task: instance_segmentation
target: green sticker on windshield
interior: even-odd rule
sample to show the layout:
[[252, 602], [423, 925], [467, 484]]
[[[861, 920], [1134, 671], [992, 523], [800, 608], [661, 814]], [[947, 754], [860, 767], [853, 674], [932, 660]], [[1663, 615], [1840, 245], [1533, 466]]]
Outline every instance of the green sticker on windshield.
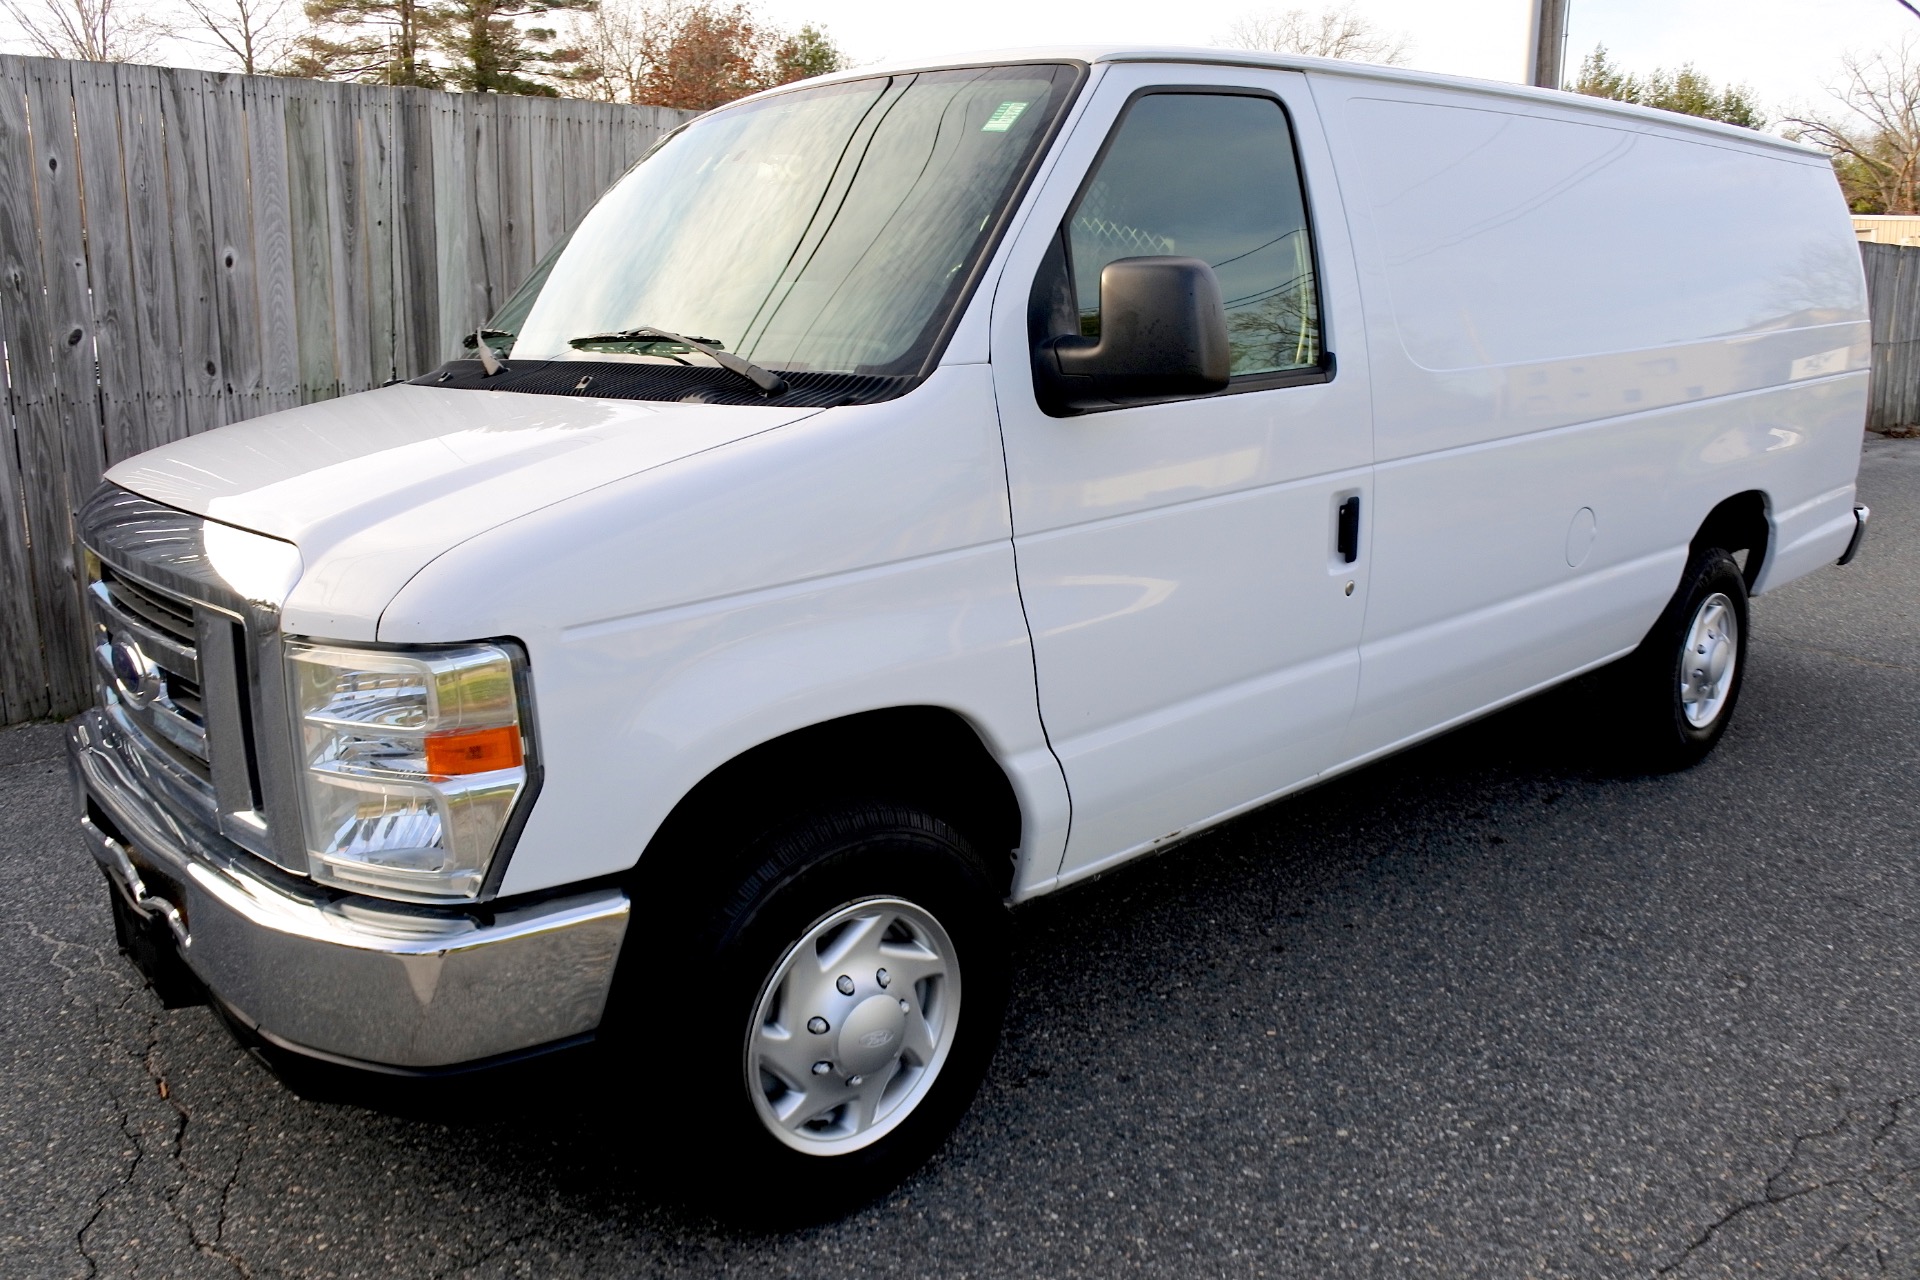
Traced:
[[982, 127], [983, 132], [1007, 132], [1029, 104], [1023, 101], [1010, 101], [1001, 103]]

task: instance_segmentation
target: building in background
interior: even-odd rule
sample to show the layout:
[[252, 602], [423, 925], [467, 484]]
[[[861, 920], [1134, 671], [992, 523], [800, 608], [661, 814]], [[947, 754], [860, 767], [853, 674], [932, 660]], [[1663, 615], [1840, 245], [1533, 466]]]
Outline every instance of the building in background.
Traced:
[[1864, 243], [1870, 243], [1909, 246], [1920, 246], [1920, 215], [1854, 215], [1852, 219], [1858, 239]]

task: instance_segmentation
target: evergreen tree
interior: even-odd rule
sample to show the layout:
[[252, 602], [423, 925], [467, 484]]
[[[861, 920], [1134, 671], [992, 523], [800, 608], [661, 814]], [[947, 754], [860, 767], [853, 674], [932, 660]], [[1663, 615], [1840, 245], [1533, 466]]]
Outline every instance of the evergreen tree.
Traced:
[[842, 70], [847, 66], [847, 57], [832, 44], [823, 30], [811, 24], [805, 24], [786, 37], [773, 54], [773, 83], [783, 83]]
[[596, 0], [445, 0], [434, 31], [434, 45], [447, 59], [446, 84], [459, 90], [557, 97], [557, 89], [553, 85], [528, 78], [529, 73], [565, 79], [581, 57], [576, 49], [549, 47], [558, 34], [551, 28], [521, 26], [519, 19], [563, 11], [589, 11]]
[[427, 59], [432, 36], [443, 24], [442, 7], [434, 0], [309, 0], [304, 9], [315, 30], [302, 39], [288, 66], [289, 74], [305, 78], [334, 79], [402, 86], [441, 87], [444, 77]]
[[308, 0], [304, 10], [315, 29], [302, 39], [286, 70], [295, 76], [408, 86], [452, 88], [467, 91], [555, 96], [557, 89], [547, 81], [574, 79], [579, 52], [553, 46], [557, 33], [551, 28], [523, 25], [523, 20], [560, 11], [591, 11], [596, 0]]
[[1739, 85], [1717, 86], [1689, 63], [1672, 72], [1659, 68], [1643, 79], [1621, 71], [1609, 58], [1604, 46], [1598, 46], [1583, 61], [1578, 79], [1567, 88], [1573, 92], [1707, 118], [1759, 131], [1767, 121], [1750, 89]]

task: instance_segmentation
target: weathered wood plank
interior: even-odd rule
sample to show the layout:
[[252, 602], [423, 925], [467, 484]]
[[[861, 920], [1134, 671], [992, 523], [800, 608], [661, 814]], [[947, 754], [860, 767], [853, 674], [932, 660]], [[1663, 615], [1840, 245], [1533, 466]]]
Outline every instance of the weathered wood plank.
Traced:
[[51, 372], [46, 356], [48, 341], [33, 204], [36, 161], [31, 139], [24, 67], [20, 59], [0, 58], [0, 171], [17, 176], [14, 181], [0, 182], [0, 343], [8, 357], [7, 407], [19, 455], [13, 447], [0, 451], [0, 567], [6, 589], [0, 592], [0, 708], [9, 723], [47, 715], [53, 707], [41, 640], [55, 625], [47, 588], [30, 553], [30, 532], [45, 526], [43, 474], [26, 446], [37, 437], [43, 454], [48, 430], [40, 418], [52, 408]]
[[566, 219], [564, 177], [564, 129], [547, 99], [529, 100], [527, 111], [530, 126], [532, 210], [533, 218], [533, 253], [536, 263], [571, 228]]
[[35, 573], [46, 590], [48, 627], [41, 636], [51, 700], [56, 707], [81, 703], [90, 684], [83, 665], [84, 633], [74, 522], [79, 506], [97, 484], [106, 464], [100, 423], [94, 325], [91, 313], [78, 166], [75, 156], [70, 63], [31, 58], [27, 63], [27, 98], [34, 145], [35, 207], [49, 344], [46, 358], [53, 391], [26, 423], [30, 434], [21, 442], [28, 489], [43, 499], [30, 507]]
[[286, 122], [288, 81], [272, 77], [235, 77], [246, 114], [248, 188], [252, 213], [261, 364], [259, 390], [250, 417], [299, 403], [302, 374], [294, 264], [295, 253]]
[[461, 335], [480, 323], [475, 317], [469, 258], [473, 216], [466, 103], [459, 97], [449, 95], [436, 100], [431, 107], [431, 134], [433, 153], [433, 202], [435, 225], [438, 345], [432, 354], [435, 364], [450, 357]]
[[498, 120], [510, 112], [512, 99], [502, 100], [496, 95], [480, 95], [469, 105], [467, 137], [469, 153], [471, 227], [467, 267], [473, 284], [472, 301], [481, 322], [491, 316], [513, 286], [506, 281], [507, 270], [502, 233], [503, 213], [500, 195]]
[[207, 191], [217, 263], [215, 306], [223, 392], [222, 421], [235, 421], [258, 415], [263, 397], [263, 353], [258, 260], [249, 187], [248, 132], [240, 76], [208, 72], [201, 77]]
[[84, 205], [84, 236], [91, 324], [99, 378], [98, 401], [105, 461], [110, 463], [140, 452], [158, 442], [150, 437], [139, 348], [137, 295], [133, 272], [133, 252], [121, 142], [118, 90], [112, 64], [80, 62], [71, 65], [77, 168]]
[[400, 264], [398, 225], [395, 216], [394, 90], [380, 87], [355, 91], [355, 104], [351, 109], [355, 119], [356, 151], [363, 173], [361, 222], [364, 231], [368, 375], [371, 385], [380, 385], [397, 376], [400, 365], [396, 304]]
[[439, 329], [440, 297], [434, 201], [433, 94], [423, 89], [396, 89], [394, 134], [397, 168], [394, 197], [400, 232], [400, 265], [396, 295], [400, 347], [399, 376], [412, 378], [440, 364], [443, 345]]
[[167, 225], [177, 300], [183, 427], [191, 435], [226, 422], [226, 377], [219, 319], [229, 270], [215, 224], [210, 179], [206, 119], [211, 78], [204, 72], [160, 68], [158, 75], [165, 134], [165, 166], [171, 222]]
[[529, 114], [523, 109], [497, 112], [497, 135], [499, 144], [497, 205], [500, 211], [502, 271], [507, 286], [501, 302], [528, 277], [536, 263], [532, 185], [531, 130]]
[[592, 161], [592, 148], [584, 116], [591, 105], [563, 99], [561, 103], [567, 131], [568, 227], [569, 232], [577, 225], [601, 187]]
[[360, 160], [356, 120], [346, 86], [316, 84], [309, 91], [321, 118], [320, 161], [325, 187], [327, 231], [327, 267], [331, 312], [329, 322], [336, 362], [337, 394], [349, 394], [373, 386], [369, 346], [367, 279], [367, 234], [364, 222], [364, 169]]
[[330, 150], [327, 144], [327, 114], [322, 85], [288, 80], [283, 91], [289, 229], [297, 362], [296, 397], [303, 404], [340, 395], [341, 385], [334, 334], [334, 248], [329, 188]]
[[604, 145], [600, 137], [599, 104], [585, 103], [571, 103], [574, 118], [579, 172], [575, 185], [577, 207], [574, 219], [576, 223], [605, 185], [602, 173], [604, 165]]
[[173, 221], [168, 192], [166, 130], [160, 72], [155, 68], [123, 64], [115, 68], [127, 224], [130, 238], [134, 325], [142, 384], [140, 389], [144, 426], [139, 445], [150, 447], [182, 437], [187, 429], [179, 307], [170, 229]]

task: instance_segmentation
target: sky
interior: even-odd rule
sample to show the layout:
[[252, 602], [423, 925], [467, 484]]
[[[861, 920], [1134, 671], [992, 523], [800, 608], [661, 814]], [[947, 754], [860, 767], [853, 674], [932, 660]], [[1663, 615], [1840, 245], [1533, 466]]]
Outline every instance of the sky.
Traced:
[[[1920, 20], [1894, 0], [1570, 0], [1567, 64], [1571, 70], [1597, 44], [1605, 44], [1619, 66], [1634, 72], [1691, 62], [1716, 81], [1744, 82], [1754, 90], [1772, 118], [1822, 103], [1844, 52], [1887, 47], [1909, 36], [1920, 44]], [[938, 4], [900, 0], [761, 0], [762, 11], [785, 26], [814, 21], [860, 63], [911, 54], [1061, 41], [1132, 42], [1196, 45], [1223, 43], [1230, 23], [1243, 14], [1321, 5], [1314, 0], [1280, 0], [1273, 4], [1219, 3], [1191, 7], [1158, 0], [968, 0]], [[1354, 9], [1381, 27], [1411, 36], [1410, 64], [1423, 69], [1508, 81], [1524, 80], [1531, 0], [1355, 0]]]
[[[1771, 119], [1824, 107], [1844, 53], [1887, 48], [1909, 38], [1920, 44], [1920, 20], [1895, 0], [1570, 0], [1567, 64], [1570, 74], [1587, 52], [1603, 43], [1623, 70], [1643, 72], [1690, 62], [1717, 82], [1744, 83], [1754, 91]], [[1320, 9], [1328, 0], [1219, 0], [1205, 6], [1146, 0], [754, 0], [764, 16], [783, 26], [821, 25], [858, 64], [925, 53], [943, 56], [966, 50], [1077, 41], [1193, 45], [1225, 44], [1229, 27], [1238, 17], [1293, 8]], [[1497, 80], [1523, 80], [1532, 0], [1350, 0], [1354, 9], [1388, 32], [1409, 36], [1411, 66]], [[191, 65], [218, 65], [206, 51], [175, 42], [162, 60]], [[137, 5], [170, 5], [170, 0], [122, 0]]]

